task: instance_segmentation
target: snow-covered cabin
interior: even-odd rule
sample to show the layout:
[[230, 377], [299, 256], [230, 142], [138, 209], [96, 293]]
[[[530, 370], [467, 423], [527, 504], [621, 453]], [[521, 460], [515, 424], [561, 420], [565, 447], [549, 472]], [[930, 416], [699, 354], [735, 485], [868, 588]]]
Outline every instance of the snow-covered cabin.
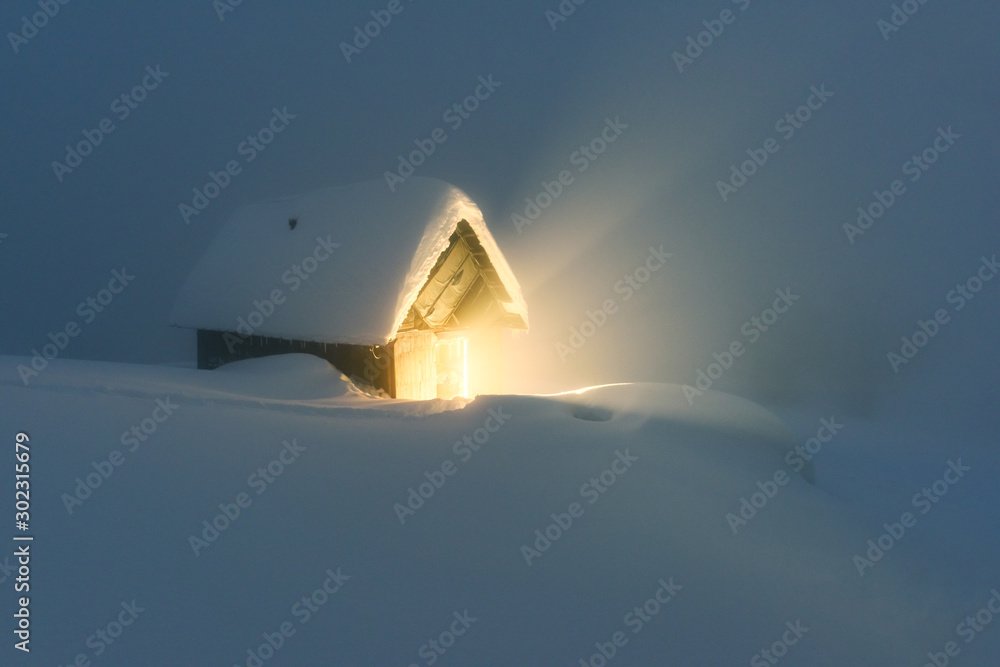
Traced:
[[198, 330], [198, 368], [212, 368], [236, 360], [293, 352], [306, 352], [325, 358], [347, 376], [380, 389], [397, 398], [427, 399], [501, 392], [501, 330], [527, 330], [527, 308], [517, 281], [486, 226], [480, 209], [459, 188], [429, 178], [413, 178], [393, 193], [379, 180], [262, 202], [240, 208], [220, 231], [183, 285], [170, 318], [173, 325]]

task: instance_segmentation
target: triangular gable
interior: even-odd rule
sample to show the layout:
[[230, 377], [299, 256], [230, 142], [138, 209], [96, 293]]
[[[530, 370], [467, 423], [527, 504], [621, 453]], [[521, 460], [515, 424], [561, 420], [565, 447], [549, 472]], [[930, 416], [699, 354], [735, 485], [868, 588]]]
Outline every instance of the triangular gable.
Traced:
[[516, 329], [527, 329], [527, 323], [522, 316], [509, 310], [513, 302], [488, 254], [469, 223], [462, 219], [451, 236], [448, 247], [442, 253], [400, 327], [400, 331], [425, 330], [453, 330], [474, 327], [498, 326]]

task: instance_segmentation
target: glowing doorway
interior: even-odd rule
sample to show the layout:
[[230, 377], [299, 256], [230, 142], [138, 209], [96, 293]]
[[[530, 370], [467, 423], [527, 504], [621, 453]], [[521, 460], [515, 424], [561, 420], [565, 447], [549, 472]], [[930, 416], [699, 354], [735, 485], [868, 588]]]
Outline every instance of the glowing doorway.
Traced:
[[435, 344], [435, 359], [437, 378], [437, 398], [450, 399], [457, 396], [469, 397], [468, 361], [468, 338], [459, 336], [449, 337], [439, 337]]

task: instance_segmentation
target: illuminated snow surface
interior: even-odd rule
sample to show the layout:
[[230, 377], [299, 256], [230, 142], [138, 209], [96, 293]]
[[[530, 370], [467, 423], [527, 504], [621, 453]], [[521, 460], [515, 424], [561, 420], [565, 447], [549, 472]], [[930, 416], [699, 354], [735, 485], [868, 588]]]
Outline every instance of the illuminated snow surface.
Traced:
[[[616, 385], [556, 396], [485, 396], [472, 401], [393, 402], [359, 394], [327, 363], [303, 354], [239, 363], [217, 371], [57, 360], [26, 388], [11, 370], [1, 380], [3, 422], [9, 439], [29, 414], [32, 422], [32, 664], [71, 664], [79, 653], [96, 665], [429, 665], [600, 665], [602, 649], [615, 665], [772, 665], [758, 654], [778, 642], [783, 664], [819, 667], [919, 665], [951, 639], [960, 643], [962, 665], [994, 664], [1000, 629], [987, 627], [969, 643], [948, 631], [990, 598], [998, 544], [995, 521], [985, 526], [999, 465], [985, 450], [961, 462], [972, 467], [927, 514], [901, 500], [940, 479], [954, 455], [926, 447], [904, 424], [851, 422], [822, 447], [810, 485], [785, 458], [836, 414], [775, 414], [725, 393], [706, 393], [691, 405], [674, 385]], [[917, 522], [862, 578], [852, 558], [909, 509]], [[736, 534], [726, 516], [760, 488], [775, 493]], [[120, 463], [90, 496], [72, 503], [77, 484], [106, 464], [115, 449]], [[213, 537], [204, 526], [241, 495], [246, 506]], [[118, 619], [131, 622], [110, 645], [94, 633], [119, 631]], [[411, 488], [431, 496], [405, 512]], [[975, 609], [951, 601], [982, 598]], [[547, 545], [535, 531], [555, 537]], [[8, 357], [5, 369], [24, 361]]]

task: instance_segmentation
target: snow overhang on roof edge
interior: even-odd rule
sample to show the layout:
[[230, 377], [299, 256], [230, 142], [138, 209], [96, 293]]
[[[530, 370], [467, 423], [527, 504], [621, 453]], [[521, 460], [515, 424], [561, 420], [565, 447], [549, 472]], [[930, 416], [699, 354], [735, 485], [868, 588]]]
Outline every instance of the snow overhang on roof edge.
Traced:
[[396, 312], [391, 331], [387, 334], [385, 342], [392, 340], [429, 277], [441, 253], [448, 247], [451, 236], [462, 219], [468, 223], [486, 252], [501, 282], [511, 298], [510, 302], [502, 305], [507, 312], [521, 316], [527, 329], [529, 323], [526, 303], [514, 274], [485, 223], [481, 210], [464, 192], [453, 186], [449, 200], [444, 203], [438, 216], [439, 224], [428, 226], [416, 251], [397, 303]]
[[[527, 328], [527, 309], [519, 284], [484, 221], [480, 208], [459, 188], [437, 179], [413, 177], [395, 193], [389, 193], [382, 180], [328, 188], [241, 206], [230, 216], [189, 274], [177, 295], [169, 320], [173, 326], [218, 331], [237, 331], [240, 322], [277, 288], [289, 294], [300, 286], [286, 281], [286, 274], [316, 248], [310, 247], [325, 238], [342, 249], [324, 255], [329, 257], [287, 304], [270, 310], [261, 322], [250, 323], [254, 335], [320, 342], [371, 345], [392, 341], [462, 219], [467, 222], [508, 296], [503, 310], [518, 316]], [[298, 223], [293, 229], [288, 222], [294, 218]]]

